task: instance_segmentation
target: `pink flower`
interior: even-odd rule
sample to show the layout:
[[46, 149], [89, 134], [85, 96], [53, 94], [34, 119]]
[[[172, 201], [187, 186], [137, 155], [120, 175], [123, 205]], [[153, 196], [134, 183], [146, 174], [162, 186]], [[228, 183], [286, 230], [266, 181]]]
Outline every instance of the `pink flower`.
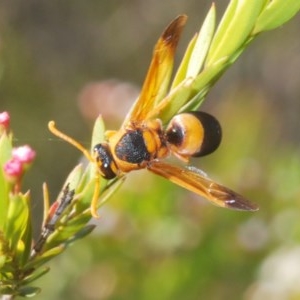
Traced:
[[35, 157], [36, 153], [35, 152], [30, 146], [26, 145], [15, 148], [13, 148], [12, 153], [12, 158], [8, 161], [5, 163], [3, 167], [6, 178], [10, 183], [12, 183], [16, 184], [16, 190], [20, 189], [20, 184], [22, 177], [24, 173], [32, 162]]
[[29, 164], [32, 162], [36, 155], [36, 153], [30, 146], [26, 145], [15, 148], [13, 148], [12, 153], [12, 158], [15, 160], [17, 160], [24, 164]]
[[9, 116], [8, 112], [4, 111], [5, 112], [0, 113], [0, 133], [4, 132], [5, 131], [9, 128], [10, 122], [10, 114]]
[[4, 164], [3, 169], [4, 169], [4, 173], [6, 177], [9, 182], [14, 183], [19, 181], [23, 173], [23, 165], [21, 161], [17, 160], [12, 158]]

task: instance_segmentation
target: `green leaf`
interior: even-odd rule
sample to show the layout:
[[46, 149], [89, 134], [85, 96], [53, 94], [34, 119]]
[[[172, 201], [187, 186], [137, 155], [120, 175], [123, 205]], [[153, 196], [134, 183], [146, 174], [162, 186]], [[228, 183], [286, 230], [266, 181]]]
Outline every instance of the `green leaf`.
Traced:
[[267, 5], [258, 18], [256, 22], [255, 27], [252, 34], [256, 34], [260, 32], [273, 29], [282, 25], [289, 20], [300, 11], [300, 0], [271, 0]]
[[0, 173], [0, 228], [1, 232], [4, 228], [4, 225], [6, 222], [8, 207], [9, 199], [8, 195], [9, 191], [9, 186], [5, 179], [4, 174], [2, 170], [2, 165], [0, 165], [1, 168]]
[[174, 115], [177, 114], [179, 109], [185, 104], [186, 104], [191, 97], [192, 92], [190, 88], [191, 83], [193, 79], [188, 78], [183, 81], [167, 95], [167, 96], [157, 107], [156, 112], [158, 112], [158, 114], [154, 116], [162, 120], [164, 124], [167, 124]]
[[193, 97], [183, 106], [181, 108], [178, 112], [179, 113], [181, 113], [189, 111], [193, 111], [197, 110], [204, 100], [209, 90], [208, 86], [207, 88], [203, 88], [200, 92]]
[[90, 171], [91, 165], [90, 163], [85, 169], [83, 169], [82, 175], [78, 184], [76, 188], [75, 187], [75, 192], [76, 194], [80, 193], [81, 194], [84, 190], [86, 186], [89, 182], [90, 181], [90, 177], [91, 169]]
[[0, 271], [4, 265], [6, 261], [6, 255], [4, 255], [4, 254], [0, 252]]
[[[15, 290], [10, 287], [11, 286], [3, 285], [3, 283], [0, 287], [0, 296], [13, 295], [15, 296], [16, 294]], [[8, 296], [7, 299], [9, 299]], [[13, 298], [14, 297], [10, 298], [13, 299]]]
[[32, 273], [24, 278], [21, 283], [23, 286], [27, 285], [32, 282], [36, 280], [42, 276], [49, 272], [50, 268], [49, 267], [45, 267], [43, 268], [39, 268], [37, 269]]
[[202, 66], [212, 40], [215, 27], [216, 12], [215, 11], [215, 5], [212, 5], [211, 9], [207, 15], [203, 24], [200, 31], [192, 52], [187, 69], [186, 77], [191, 77], [193, 78], [197, 76]]
[[54, 248], [49, 249], [49, 250], [44, 252], [40, 255], [39, 256], [35, 256], [31, 261], [27, 262], [25, 266], [24, 267], [25, 272], [26, 270], [30, 271], [33, 269], [37, 269], [42, 265], [49, 261], [50, 260], [54, 257], [60, 254], [65, 250], [65, 246], [61, 245]]
[[9, 136], [8, 137], [6, 133], [3, 133], [0, 137], [0, 165], [2, 166], [11, 158], [12, 148], [11, 140]]
[[[44, 247], [45, 250], [50, 249], [69, 242], [69, 240], [73, 239], [75, 235], [82, 231], [91, 218], [91, 212], [90, 214], [89, 204], [87, 209], [83, 212], [78, 213], [74, 214], [74, 216], [64, 224], [64, 223], [60, 224], [56, 230], [50, 235], [45, 244]], [[81, 202], [81, 200], [78, 201]]]
[[257, 17], [260, 13], [266, 2], [266, 0], [253, 0], [249, 1], [241, 0], [234, 0], [230, 2], [230, 3], [219, 25], [216, 33], [213, 39], [206, 61], [206, 66], [212, 65], [217, 61], [225, 57], [229, 57], [242, 46], [249, 36], [254, 27]]
[[[105, 127], [103, 119], [101, 115], [99, 115], [94, 124], [92, 135], [91, 146], [91, 153], [93, 153], [95, 145], [96, 145], [104, 141], [105, 139]], [[91, 163], [89, 167], [89, 180], [94, 180], [95, 183], [95, 174], [98, 172], [96, 164], [92, 163]]]
[[83, 238], [89, 234], [95, 229], [96, 225], [92, 224], [88, 224], [90, 225], [87, 225], [80, 230], [77, 231], [67, 242], [67, 244], [73, 243], [75, 241]]
[[75, 189], [78, 193], [78, 186], [80, 182], [83, 175], [83, 171], [82, 164], [80, 164], [76, 166], [75, 167], [70, 173], [65, 181], [64, 188], [68, 183], [69, 185], [69, 189], [71, 190]]
[[92, 135], [91, 146], [91, 153], [93, 153], [94, 146], [104, 141], [105, 137], [105, 125], [103, 119], [101, 115], [99, 115], [94, 124]]
[[21, 252], [25, 244], [20, 240], [27, 229], [29, 214], [29, 195], [17, 194], [19, 195], [12, 195], [10, 198], [8, 212], [7, 221], [5, 225], [4, 232], [5, 236], [9, 243], [9, 247], [14, 251], [18, 252], [18, 248]]
[[18, 295], [20, 296], [30, 298], [28, 297], [33, 297], [40, 293], [41, 291], [41, 289], [37, 287], [32, 287], [28, 286], [30, 287], [22, 287], [18, 289]]
[[[161, 119], [165, 125], [176, 113], [186, 111], [192, 107], [197, 108], [202, 102], [204, 97], [215, 80], [220, 76], [220, 72], [227, 67], [226, 58], [224, 58], [203, 70], [195, 79], [190, 79], [188, 78], [170, 92], [168, 96], [164, 100], [161, 104], [161, 110], [158, 105], [157, 111], [161, 111], [157, 117]], [[199, 97], [200, 94], [203, 97]]]
[[3, 170], [3, 165], [11, 158], [12, 148], [11, 141], [9, 137], [4, 133], [0, 136], [0, 230], [3, 230], [7, 215], [8, 205], [9, 200], [8, 196], [9, 192], [9, 183], [6, 181]]
[[200, 70], [203, 64], [206, 55], [210, 45], [212, 39], [215, 26], [215, 7], [213, 4], [200, 30], [199, 34], [197, 34], [193, 37], [188, 46], [175, 76], [173, 82], [171, 86], [171, 90], [177, 86], [185, 79], [188, 77], [196, 77]]
[[188, 66], [193, 49], [197, 40], [198, 34], [196, 34], [191, 40], [185, 52], [183, 59], [182, 59], [175, 76], [171, 86], [171, 90], [175, 88], [186, 78], [186, 74]]
[[126, 178], [126, 176], [122, 176], [124, 177], [119, 177], [114, 179], [110, 181], [103, 191], [100, 198], [99, 202], [98, 207], [100, 207], [109, 200], [109, 199], [121, 186], [125, 180]]
[[77, 216], [71, 220], [64, 226], [63, 226], [58, 230], [55, 231], [49, 238], [49, 239], [45, 245], [45, 249], [47, 249], [58, 245], [63, 244], [69, 240], [71, 238], [79, 231], [84, 227], [91, 218], [91, 215], [89, 209]]
[[[76, 203], [74, 207], [76, 212], [76, 214], [78, 214], [84, 211], [89, 207], [90, 207], [91, 201], [94, 193], [95, 187], [95, 173], [93, 173], [94, 176], [87, 182], [86, 182], [84, 187], [82, 191], [80, 193], [80, 197]], [[103, 179], [103, 183], [104, 181], [106, 184], [106, 180]], [[102, 177], [100, 180], [102, 181]]]
[[32, 225], [31, 221], [32, 219], [31, 210], [29, 210], [29, 214], [27, 220], [27, 224], [26, 224], [24, 233], [21, 238], [24, 244], [24, 248], [22, 252], [19, 252], [19, 256], [18, 260], [21, 266], [25, 266], [24, 265], [28, 260], [30, 256], [32, 243]]
[[11, 254], [7, 248], [7, 244], [6, 241], [2, 240], [0, 242], [1, 243], [0, 256], [1, 263], [0, 264], [0, 272], [1, 274], [10, 273], [14, 272], [15, 268], [14, 268], [12, 259]]
[[212, 86], [217, 79], [221, 76], [222, 72], [226, 69], [228, 65], [228, 61], [227, 57], [223, 57], [223, 59], [221, 59], [216, 62], [203, 70], [191, 84], [191, 88], [195, 91], [201, 92], [202, 90]]

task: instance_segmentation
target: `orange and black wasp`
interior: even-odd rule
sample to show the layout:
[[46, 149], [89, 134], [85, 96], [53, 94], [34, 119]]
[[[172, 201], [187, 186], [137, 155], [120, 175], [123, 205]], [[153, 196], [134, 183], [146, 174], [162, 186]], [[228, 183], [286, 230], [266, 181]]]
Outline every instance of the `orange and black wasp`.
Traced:
[[[92, 163], [96, 164], [99, 175], [106, 179], [121, 178], [132, 170], [146, 169], [207, 199], [218, 206], [238, 210], [253, 211], [258, 210], [257, 206], [232, 190], [217, 183], [210, 179], [200, 170], [194, 167], [182, 167], [166, 162], [166, 158], [171, 155], [187, 163], [191, 157], [197, 157], [206, 155], [214, 151], [219, 146], [221, 139], [221, 128], [218, 121], [212, 116], [206, 113], [197, 111], [180, 113], [174, 116], [166, 126], [158, 117], [160, 113], [166, 104], [166, 100], [162, 99], [164, 92], [164, 82], [169, 75], [175, 52], [181, 32], [186, 21], [186, 16], [179, 16], [167, 27], [156, 44], [149, 69], [139, 97], [126, 117], [119, 131], [109, 131], [106, 135], [106, 141], [95, 145], [92, 154], [76, 141], [56, 129], [53, 120], [48, 125], [52, 133], [72, 144], [81, 151]], [[97, 216], [97, 202], [99, 194], [99, 182], [96, 186], [91, 206], [92, 215]]]

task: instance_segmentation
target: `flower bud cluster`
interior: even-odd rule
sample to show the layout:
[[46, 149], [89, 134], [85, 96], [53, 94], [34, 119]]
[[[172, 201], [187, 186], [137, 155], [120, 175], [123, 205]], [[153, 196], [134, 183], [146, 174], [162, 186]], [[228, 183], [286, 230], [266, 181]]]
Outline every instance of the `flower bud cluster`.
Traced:
[[[15, 184], [19, 184], [22, 177], [24, 173], [32, 163], [36, 155], [35, 151], [28, 145], [22, 145], [24, 146], [17, 147], [12, 149], [11, 157], [3, 166], [4, 176], [10, 183]], [[10, 115], [6, 112], [2, 112], [0, 115], [0, 136], [3, 134], [8, 132], [9, 128], [10, 120]]]

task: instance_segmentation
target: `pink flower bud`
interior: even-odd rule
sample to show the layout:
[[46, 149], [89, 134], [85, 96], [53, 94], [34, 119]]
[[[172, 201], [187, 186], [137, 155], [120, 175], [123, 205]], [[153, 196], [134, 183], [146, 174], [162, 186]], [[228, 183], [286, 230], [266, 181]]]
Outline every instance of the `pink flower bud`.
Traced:
[[21, 161], [15, 159], [11, 159], [5, 163], [3, 167], [5, 176], [9, 182], [14, 183], [19, 182], [20, 179], [23, 173], [23, 165]]
[[8, 129], [10, 124], [10, 114], [9, 116], [8, 112], [4, 111], [5, 112], [0, 113], [0, 134]]
[[30, 146], [26, 145], [15, 148], [13, 148], [12, 153], [12, 158], [15, 160], [17, 160], [24, 164], [29, 164], [32, 162], [36, 155], [36, 153]]

